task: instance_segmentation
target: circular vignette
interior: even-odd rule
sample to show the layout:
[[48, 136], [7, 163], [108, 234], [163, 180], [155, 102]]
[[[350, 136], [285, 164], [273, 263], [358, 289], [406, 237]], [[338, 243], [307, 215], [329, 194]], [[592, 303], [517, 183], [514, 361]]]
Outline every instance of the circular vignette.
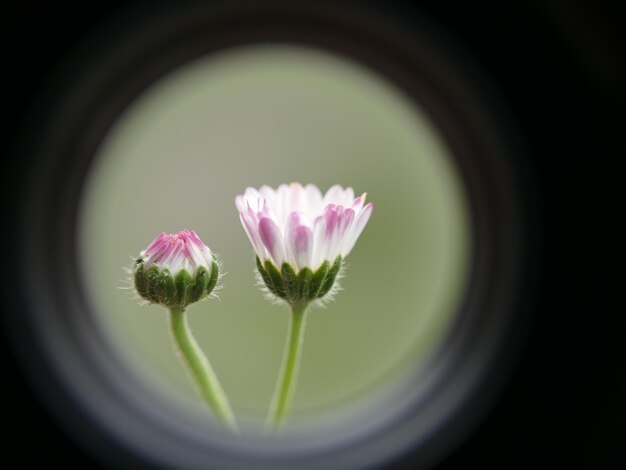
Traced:
[[[42, 137], [32, 151], [37, 164], [31, 172], [20, 211], [21, 266], [40, 266], [36, 272], [21, 270], [21, 293], [28, 310], [19, 335], [29, 338], [37, 352], [35, 367], [50, 369], [44, 383], [34, 384], [48, 395], [46, 401], [55, 417], [84, 445], [107, 464], [126, 465], [139, 462], [168, 467], [205, 468], [208, 461], [215, 468], [293, 468], [369, 468], [404, 459], [431, 466], [466, 435], [489, 406], [502, 381], [516, 346], [511, 333], [521, 320], [515, 306], [520, 293], [527, 243], [525, 217], [519, 194], [510, 128], [504, 128], [480, 79], [462, 80], [472, 69], [433, 26], [422, 22], [408, 32], [372, 11], [315, 7], [221, 7], [202, 5], [180, 5], [159, 11], [147, 19], [128, 21], [122, 30], [99, 36], [93, 57], [75, 57], [78, 66], [58, 84], [59, 93], [49, 99], [39, 124]], [[324, 49], [353, 59], [385, 76], [425, 109], [450, 146], [465, 185], [471, 213], [473, 243], [470, 277], [457, 319], [440, 348], [416, 379], [413, 393], [397, 400], [386, 421], [371, 423], [365, 417], [331, 433], [320, 433], [304, 441], [295, 436], [279, 440], [257, 439], [234, 440], [217, 428], [176, 417], [120, 365], [115, 363], [105, 340], [92, 322], [77, 273], [76, 219], [83, 181], [102, 138], [127, 105], [149, 85], [173, 69], [203, 55], [239, 45], [270, 42], [299, 44]], [[58, 406], [60, 397], [69, 397], [77, 407]]]

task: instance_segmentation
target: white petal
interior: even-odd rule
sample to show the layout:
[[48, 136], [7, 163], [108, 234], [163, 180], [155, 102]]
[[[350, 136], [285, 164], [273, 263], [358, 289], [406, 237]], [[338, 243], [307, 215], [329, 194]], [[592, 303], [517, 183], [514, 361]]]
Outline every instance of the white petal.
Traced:
[[288, 213], [286, 212], [288, 203], [289, 195], [289, 188], [287, 184], [282, 184], [277, 188], [276, 195], [276, 200], [273, 206], [271, 206], [272, 211], [275, 217], [275, 222], [282, 228], [284, 227]]
[[287, 222], [285, 236], [285, 240], [288, 256], [288, 260], [291, 264], [296, 266], [298, 271], [303, 268], [310, 265], [313, 242], [313, 233], [306, 220], [299, 212], [292, 212], [289, 216]]
[[352, 203], [352, 208], [358, 215], [359, 211], [363, 208], [366, 199], [367, 193], [363, 193], [362, 195], [355, 199]]
[[243, 226], [255, 250], [261, 259], [271, 259], [279, 268], [283, 261], [288, 261], [299, 269], [307, 265], [316, 270], [326, 259], [332, 263], [339, 254], [346, 256], [353, 248], [369, 219], [372, 211], [372, 204], [365, 205], [366, 192], [355, 199], [353, 188], [334, 185], [323, 195], [317, 186], [308, 183], [305, 187], [298, 183], [282, 184], [275, 189], [264, 185], [258, 190], [248, 187], [242, 196], [238, 196], [235, 200]]
[[322, 197], [321, 192], [318, 187], [312, 184], [307, 184], [304, 189], [304, 208], [303, 212], [311, 219], [321, 214], [323, 210], [322, 201]]
[[343, 187], [339, 185], [334, 185], [327, 191], [323, 198], [323, 206], [325, 207], [329, 204], [333, 204], [338, 205], [342, 199], [343, 191]]
[[311, 267], [314, 271], [323, 263], [326, 250], [326, 240], [325, 236], [326, 228], [326, 222], [323, 216], [318, 216], [313, 223], [313, 241], [311, 261]]
[[335, 185], [329, 189], [325, 195], [323, 201], [324, 205], [332, 204], [339, 205], [346, 207], [351, 207], [354, 200], [354, 193], [353, 188], [349, 187], [345, 189], [339, 185]]
[[279, 268], [285, 260], [285, 254], [283, 237], [281, 232], [275, 222], [271, 219], [267, 217], [263, 217], [259, 222], [259, 235], [265, 247], [268, 251], [277, 267]]
[[349, 254], [363, 230], [371, 215], [373, 208], [373, 203], [368, 203], [355, 217], [353, 222], [346, 232], [345, 236], [346, 238], [343, 245], [341, 254], [345, 257]]
[[247, 204], [246, 199], [241, 195], [237, 195], [235, 199], [235, 203], [238, 210], [241, 214], [247, 210]]
[[350, 207], [352, 204], [355, 198], [354, 193], [354, 191], [352, 187], [347, 187], [349, 188], [346, 188], [342, 196], [341, 204], [345, 207]]
[[324, 217], [326, 228], [324, 235], [325, 244], [324, 249], [323, 258], [328, 260], [332, 263], [339, 253], [339, 245], [341, 240], [340, 235], [340, 225], [341, 215], [343, 211], [343, 207], [336, 206], [330, 203], [325, 210]]
[[355, 213], [353, 210], [348, 208], [343, 210], [340, 216], [338, 232], [339, 232], [339, 243], [337, 249], [337, 254], [343, 254], [343, 246], [346, 244], [348, 232], [350, 227], [353, 223], [355, 217]]
[[258, 225], [246, 214], [240, 214], [240, 219], [247, 235], [256, 253], [262, 261], [263, 260], [267, 259], [267, 253], [264, 247], [258, 231]]
[[292, 183], [289, 185], [288, 196], [285, 209], [286, 211], [286, 217], [288, 218], [291, 213], [296, 211], [298, 212], [302, 212], [304, 201], [304, 189], [300, 183]]
[[276, 205], [277, 195], [276, 191], [272, 188], [264, 184], [259, 190], [260, 197], [262, 200], [259, 209], [263, 206], [264, 202], [267, 203], [268, 206], [273, 207]]
[[259, 202], [261, 198], [259, 192], [255, 188], [247, 187], [244, 193], [243, 198], [254, 210], [258, 210], [257, 208], [260, 202]]

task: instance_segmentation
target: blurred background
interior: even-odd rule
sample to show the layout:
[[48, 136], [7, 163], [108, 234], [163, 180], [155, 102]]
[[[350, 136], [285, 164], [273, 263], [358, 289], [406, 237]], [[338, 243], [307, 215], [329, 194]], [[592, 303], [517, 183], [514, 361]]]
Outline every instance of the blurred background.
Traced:
[[348, 259], [342, 292], [324, 308], [313, 308], [309, 316], [292, 420], [334, 411], [334, 407], [366, 400], [369, 393], [380, 393], [409, 374], [413, 375], [443, 336], [454, 314], [466, 280], [470, 230], [464, 190], [444, 141], [427, 116], [380, 75], [340, 56], [302, 46], [271, 45], [245, 46], [222, 51], [181, 67], [159, 80], [134, 101], [109, 132], [92, 165], [83, 194], [79, 220], [81, 276], [99, 321], [118, 354], [149, 382], [187, 406], [204, 407], [174, 353], [165, 309], [160, 306], [141, 306], [133, 297], [124, 270], [158, 233], [191, 228], [221, 257], [224, 275], [218, 301], [210, 300], [189, 307], [189, 319], [197, 340], [209, 358], [241, 419], [263, 422], [273, 392], [287, 332], [289, 309], [267, 302], [255, 282], [255, 256], [239, 220], [233, 199], [248, 186], [277, 185], [286, 182], [316, 183], [324, 192], [335, 183], [353, 187], [358, 195], [366, 191], [375, 208], [371, 220]]

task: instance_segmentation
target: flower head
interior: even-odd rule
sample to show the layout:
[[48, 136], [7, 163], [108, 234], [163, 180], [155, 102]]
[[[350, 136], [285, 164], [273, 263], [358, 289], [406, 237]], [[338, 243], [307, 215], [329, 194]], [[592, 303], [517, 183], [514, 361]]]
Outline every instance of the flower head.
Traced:
[[334, 185], [323, 195], [317, 186], [310, 184], [304, 187], [298, 183], [280, 185], [276, 190], [265, 185], [259, 189], [247, 188], [244, 194], [235, 198], [241, 221], [257, 255], [257, 266], [264, 282], [271, 292], [290, 303], [310, 301], [325, 296], [332, 288], [343, 259], [349, 254], [369, 219], [373, 208], [371, 203], [365, 204], [366, 193], [355, 198], [353, 189]]
[[152, 303], [158, 303], [169, 307], [184, 308], [189, 304], [202, 299], [212, 292], [218, 280], [219, 270], [214, 254], [200, 239], [195, 232], [186, 229], [175, 234], [161, 233], [137, 258], [134, 271], [134, 279], [135, 287], [140, 296]]

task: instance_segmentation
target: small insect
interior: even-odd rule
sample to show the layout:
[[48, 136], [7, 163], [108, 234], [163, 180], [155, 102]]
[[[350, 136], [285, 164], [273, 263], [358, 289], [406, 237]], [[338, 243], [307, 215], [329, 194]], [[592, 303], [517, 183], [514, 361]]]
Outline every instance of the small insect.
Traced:
[[143, 262], [143, 261], [142, 257], [138, 257], [140, 258], [137, 258], [135, 262], [136, 264], [137, 265]]

